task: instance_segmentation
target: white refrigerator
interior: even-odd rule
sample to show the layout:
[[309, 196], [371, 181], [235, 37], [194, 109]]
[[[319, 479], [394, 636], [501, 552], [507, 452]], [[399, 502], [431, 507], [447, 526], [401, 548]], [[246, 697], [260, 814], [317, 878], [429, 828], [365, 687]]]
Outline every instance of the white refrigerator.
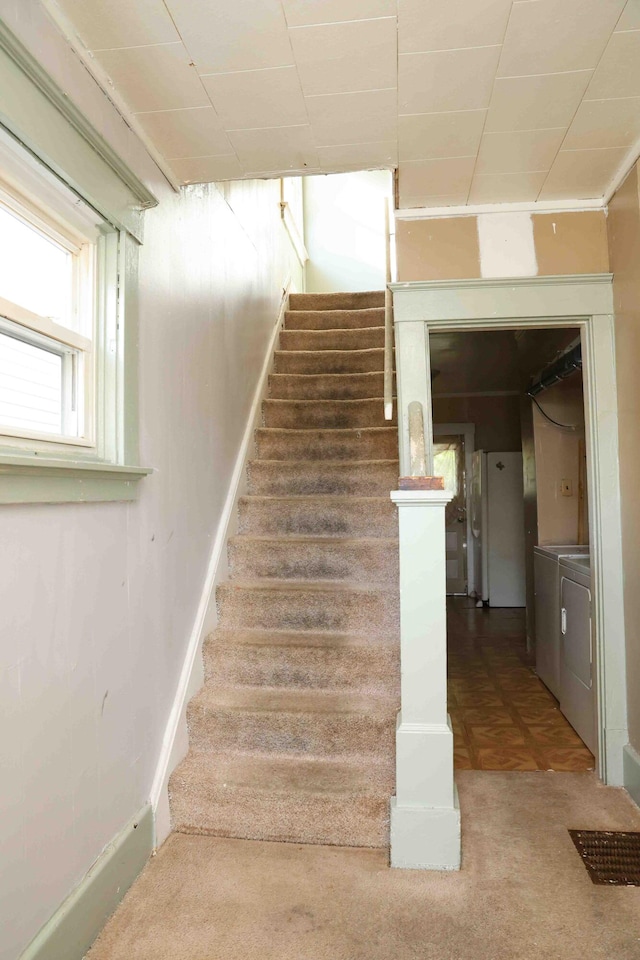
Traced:
[[472, 530], [476, 577], [476, 596], [491, 607], [524, 607], [526, 603], [524, 505], [522, 454], [509, 452], [493, 453], [474, 451], [473, 458], [471, 496]]

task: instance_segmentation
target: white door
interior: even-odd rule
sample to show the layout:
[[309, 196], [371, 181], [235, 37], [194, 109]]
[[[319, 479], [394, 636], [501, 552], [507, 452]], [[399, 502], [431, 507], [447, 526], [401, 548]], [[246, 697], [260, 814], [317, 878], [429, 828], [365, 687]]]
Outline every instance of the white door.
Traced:
[[560, 708], [583, 741], [594, 755], [596, 750], [596, 739], [592, 661], [591, 592], [588, 587], [563, 576], [561, 580], [561, 652], [560, 675]]
[[524, 607], [526, 603], [524, 508], [522, 454], [518, 453], [487, 453], [488, 538], [487, 547], [489, 605], [495, 607]]

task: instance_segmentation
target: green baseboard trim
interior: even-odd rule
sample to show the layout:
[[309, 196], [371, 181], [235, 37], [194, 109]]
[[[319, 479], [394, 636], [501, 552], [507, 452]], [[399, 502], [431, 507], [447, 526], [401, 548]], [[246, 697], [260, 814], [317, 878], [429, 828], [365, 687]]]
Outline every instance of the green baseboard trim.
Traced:
[[145, 805], [106, 848], [78, 886], [73, 890], [23, 953], [19, 960], [82, 960], [88, 950], [144, 866], [152, 852], [154, 843], [154, 821], [151, 805]]
[[638, 806], [640, 806], [640, 754], [628, 743], [623, 749], [623, 770], [624, 784], [625, 788]]

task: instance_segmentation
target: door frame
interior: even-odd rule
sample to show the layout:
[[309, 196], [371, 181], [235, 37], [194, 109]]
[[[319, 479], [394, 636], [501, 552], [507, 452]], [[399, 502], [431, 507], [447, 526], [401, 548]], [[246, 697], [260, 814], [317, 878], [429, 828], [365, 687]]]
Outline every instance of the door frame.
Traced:
[[474, 552], [472, 548], [473, 544], [471, 522], [471, 497], [470, 482], [472, 470], [472, 456], [475, 449], [475, 423], [451, 423], [437, 424], [433, 423], [433, 436], [452, 435], [464, 436], [465, 452], [465, 490], [466, 512], [466, 555], [467, 577], [467, 595], [471, 596], [476, 587], [475, 561]]
[[544, 328], [573, 325], [581, 332], [585, 409], [585, 434], [587, 447], [595, 644], [596, 708], [598, 735], [597, 772], [607, 784], [623, 785], [624, 746], [628, 743], [620, 492], [618, 456], [618, 431], [612, 274], [591, 274], [547, 277], [430, 281], [390, 285], [394, 296], [401, 474], [405, 476], [408, 462], [408, 402], [421, 401], [425, 410], [425, 438], [429, 455], [432, 451], [432, 433], [429, 334], [433, 332]]

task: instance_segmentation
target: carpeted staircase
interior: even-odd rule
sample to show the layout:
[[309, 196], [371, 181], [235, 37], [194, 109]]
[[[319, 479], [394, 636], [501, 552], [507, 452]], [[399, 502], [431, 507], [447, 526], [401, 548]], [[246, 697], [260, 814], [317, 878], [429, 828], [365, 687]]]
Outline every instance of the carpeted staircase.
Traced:
[[239, 534], [229, 541], [230, 580], [218, 589], [219, 626], [204, 644], [205, 684], [187, 708], [191, 750], [169, 781], [173, 825], [176, 831], [232, 837], [374, 847], [387, 845], [389, 799], [394, 790], [395, 720], [399, 702], [399, 614], [397, 520], [388, 493], [397, 484], [397, 427], [383, 420], [384, 294], [374, 293], [292, 295], [263, 413], [264, 426], [256, 432], [256, 457], [249, 467], [249, 494], [240, 501]]

